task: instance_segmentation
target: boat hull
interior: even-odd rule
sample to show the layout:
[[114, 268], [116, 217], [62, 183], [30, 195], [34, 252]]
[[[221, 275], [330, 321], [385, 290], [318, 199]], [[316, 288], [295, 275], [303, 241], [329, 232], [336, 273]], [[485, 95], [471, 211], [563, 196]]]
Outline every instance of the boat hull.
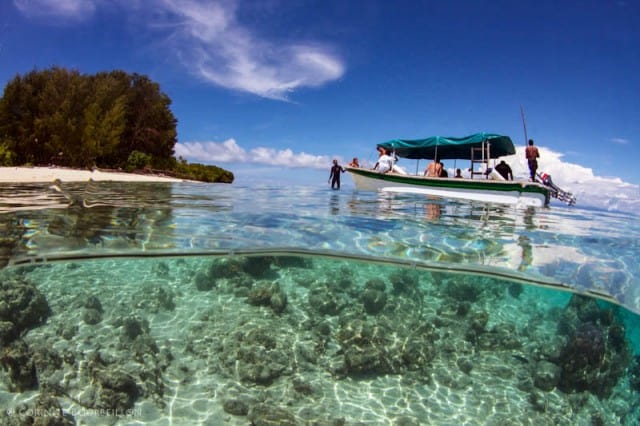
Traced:
[[346, 167], [354, 181], [356, 188], [360, 190], [397, 192], [422, 194], [450, 198], [471, 200], [494, 203], [541, 207], [549, 204], [550, 194], [549, 189], [539, 183], [512, 181], [502, 181], [483, 179], [436, 178], [390, 173], [383, 174], [367, 169]]

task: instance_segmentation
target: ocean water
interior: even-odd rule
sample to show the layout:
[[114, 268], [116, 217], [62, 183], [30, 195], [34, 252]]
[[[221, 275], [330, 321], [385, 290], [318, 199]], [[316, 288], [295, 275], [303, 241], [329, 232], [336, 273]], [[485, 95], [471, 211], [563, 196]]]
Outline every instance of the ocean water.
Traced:
[[538, 209], [445, 200], [417, 195], [301, 187], [91, 182], [86, 183], [0, 185], [0, 424], [56, 423], [86, 425], [244, 425], [249, 424], [370, 425], [541, 425], [637, 424], [640, 417], [640, 227], [636, 216], [555, 205]]

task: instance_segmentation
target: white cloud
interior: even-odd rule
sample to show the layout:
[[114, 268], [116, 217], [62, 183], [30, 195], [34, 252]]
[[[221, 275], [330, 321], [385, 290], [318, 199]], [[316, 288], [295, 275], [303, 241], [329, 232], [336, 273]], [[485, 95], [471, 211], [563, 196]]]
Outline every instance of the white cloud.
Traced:
[[241, 0], [210, 1], [206, 0], [149, 0], [145, 1], [125, 0], [14, 0], [16, 7], [25, 15], [85, 20], [91, 18], [98, 7], [120, 6], [129, 16], [144, 20], [137, 28], [141, 26], [158, 31], [166, 38], [161, 47], [163, 56], [172, 55], [190, 72], [207, 82], [226, 88], [249, 93], [269, 99], [286, 100], [291, 92], [304, 87], [317, 87], [341, 78], [345, 71], [345, 66], [333, 49], [316, 41], [296, 40], [280, 40], [264, 38], [252, 28], [238, 22], [237, 15]]
[[331, 163], [331, 158], [327, 156], [307, 154], [303, 152], [295, 153], [290, 149], [277, 150], [272, 148], [262, 147], [254, 148], [248, 151], [243, 148], [233, 139], [228, 139], [223, 142], [188, 142], [175, 144], [175, 154], [188, 160], [217, 164], [222, 163], [247, 163], [296, 168], [327, 169]]
[[28, 16], [70, 18], [76, 20], [82, 20], [92, 16], [97, 6], [98, 0], [14, 0], [15, 7], [22, 13]]
[[340, 78], [344, 73], [344, 66], [341, 60], [327, 47], [317, 43], [298, 41], [269, 40], [261, 38], [249, 28], [238, 22], [236, 18], [238, 3], [230, 0], [217, 3], [207, 3], [196, 1], [163, 0], [162, 3], [175, 23], [170, 41], [174, 52], [184, 65], [201, 78], [220, 86], [247, 92], [266, 98], [286, 100], [289, 93], [302, 87], [316, 87]]
[[631, 142], [627, 139], [623, 138], [613, 138], [612, 137], [611, 142], [622, 145], [627, 145]]
[[[563, 189], [571, 192], [577, 197], [578, 205], [610, 210], [616, 210], [637, 213], [640, 209], [640, 186], [624, 182], [619, 177], [606, 177], [594, 175], [593, 170], [576, 164], [566, 162], [562, 160], [563, 154], [556, 152], [544, 147], [538, 147], [540, 154], [538, 173], [543, 172], [549, 174], [556, 185]], [[524, 155], [525, 146], [516, 147], [516, 155], [502, 158], [512, 167], [515, 178], [527, 179], [528, 175], [528, 166]]]

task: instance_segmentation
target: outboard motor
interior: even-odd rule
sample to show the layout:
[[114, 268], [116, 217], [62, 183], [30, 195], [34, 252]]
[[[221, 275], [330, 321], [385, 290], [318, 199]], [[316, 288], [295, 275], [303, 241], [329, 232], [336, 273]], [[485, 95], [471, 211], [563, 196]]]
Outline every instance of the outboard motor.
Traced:
[[570, 206], [575, 205], [576, 201], [576, 197], [570, 192], [563, 190], [554, 184], [549, 174], [543, 173], [542, 174], [538, 173], [537, 176], [540, 180], [542, 184], [550, 188], [550, 192], [552, 197], [556, 198]]

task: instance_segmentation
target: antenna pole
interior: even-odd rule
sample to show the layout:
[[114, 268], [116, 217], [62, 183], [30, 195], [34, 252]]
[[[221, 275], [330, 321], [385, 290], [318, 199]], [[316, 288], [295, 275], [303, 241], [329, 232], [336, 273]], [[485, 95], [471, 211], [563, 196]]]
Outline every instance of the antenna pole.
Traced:
[[524, 111], [522, 106], [520, 106], [521, 116], [523, 125], [525, 140], [525, 147], [527, 144], [528, 140], [526, 124], [525, 118]]

